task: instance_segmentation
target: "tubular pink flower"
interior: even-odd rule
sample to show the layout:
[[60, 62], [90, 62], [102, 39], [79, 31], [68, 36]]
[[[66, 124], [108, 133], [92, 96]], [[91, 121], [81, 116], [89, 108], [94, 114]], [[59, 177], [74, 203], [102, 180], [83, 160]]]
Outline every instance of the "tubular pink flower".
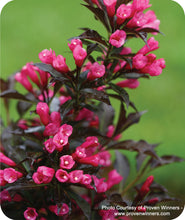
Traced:
[[105, 178], [98, 179], [95, 175], [92, 175], [94, 182], [94, 183], [96, 187], [96, 189], [98, 193], [102, 193], [107, 191], [107, 184], [108, 183], [104, 182]]
[[42, 62], [47, 64], [51, 64], [52, 65], [54, 58], [56, 58], [55, 52], [51, 50], [51, 47], [50, 50], [46, 49], [45, 49], [41, 52], [39, 54], [39, 58], [41, 61]]
[[87, 137], [86, 140], [81, 146], [83, 148], [98, 147], [99, 145], [98, 138], [94, 136], [89, 136], [91, 137]]
[[74, 48], [73, 52], [73, 56], [75, 60], [75, 64], [79, 67], [80, 67], [82, 66], [85, 59], [87, 55], [87, 54], [86, 50], [79, 45], [78, 45]]
[[3, 163], [10, 166], [14, 166], [12, 167], [16, 166], [16, 163], [2, 153], [0, 151], [0, 163]]
[[44, 166], [40, 166], [39, 168], [38, 166], [37, 172], [34, 173], [32, 177], [34, 181], [36, 184], [49, 183], [51, 182], [55, 173], [55, 170], [52, 168], [51, 168]]
[[148, 58], [142, 54], [138, 54], [134, 56], [133, 59], [133, 64], [134, 68], [138, 69], [142, 69], [143, 68], [147, 65], [148, 61]]
[[79, 159], [78, 162], [83, 164], [87, 164], [97, 167], [99, 165], [99, 161], [100, 159], [98, 154], [84, 158]]
[[17, 81], [25, 87], [25, 89], [26, 89], [30, 92], [32, 93], [33, 92], [33, 88], [26, 75], [23, 74], [19, 72], [20, 73], [16, 73], [15, 76], [15, 80]]
[[53, 140], [54, 139], [50, 138], [44, 142], [45, 147], [48, 152], [51, 153], [55, 150], [55, 143], [54, 145]]
[[115, 5], [116, 7], [117, 0], [103, 0], [104, 3], [106, 7], [108, 15], [111, 17], [113, 17], [115, 13]]
[[62, 151], [64, 146], [68, 144], [68, 136], [62, 134], [58, 132], [53, 138], [53, 143], [55, 144], [56, 148], [57, 151], [61, 152]]
[[18, 181], [16, 180], [20, 178], [24, 175], [23, 174], [19, 172], [12, 168], [8, 168], [4, 169], [4, 173], [3, 177], [4, 175], [4, 180], [9, 183], [14, 183], [12, 182]]
[[12, 201], [11, 197], [9, 193], [5, 188], [4, 190], [0, 192], [0, 204], [2, 204], [2, 203], [7, 201], [10, 202]]
[[[39, 72], [39, 73], [42, 87], [46, 87], [48, 83], [48, 79], [50, 76], [50, 74], [39, 69], [36, 70]], [[50, 93], [49, 96], [50, 98]]]
[[81, 181], [83, 177], [83, 171], [81, 170], [75, 170], [69, 173], [70, 182], [73, 183], [77, 183], [81, 182]]
[[149, 0], [133, 0], [132, 7], [134, 12], [138, 11], [142, 11], [152, 6], [150, 5], [149, 4]]
[[[117, 210], [113, 210], [109, 209], [111, 210], [100, 210], [99, 213], [102, 218], [102, 220], [115, 220], [115, 216], [119, 216], [117, 213], [119, 212]], [[130, 220], [130, 217], [129, 219], [125, 218], [125, 217], [124, 215], [124, 220]], [[123, 218], [119, 218], [120, 220]]]
[[35, 208], [30, 207], [29, 206], [25, 212], [24, 211], [24, 216], [26, 220], [36, 220], [36, 219], [38, 215], [38, 213], [37, 213]]
[[77, 45], [81, 46], [82, 48], [83, 44], [82, 46], [82, 41], [79, 39], [75, 39], [71, 40], [71, 43], [68, 43], [69, 48], [73, 53], [73, 51]]
[[144, 16], [145, 24], [141, 27], [144, 28], [153, 28], [159, 30], [160, 20], [158, 20], [156, 16], [154, 11], [150, 10], [148, 11], [144, 14]]
[[69, 96], [68, 97], [64, 96], [61, 96], [59, 97], [60, 105], [62, 105], [66, 102], [72, 98]]
[[110, 157], [111, 159], [111, 154], [107, 151], [103, 151], [98, 153], [100, 160], [99, 159], [99, 164], [105, 167], [107, 167], [111, 165], [111, 161]]
[[16, 193], [13, 198], [12, 200], [15, 202], [19, 202], [24, 200], [23, 199], [22, 196]]
[[62, 122], [61, 117], [59, 112], [52, 112], [50, 115], [50, 122], [53, 123], [57, 124], [57, 126], [60, 126], [61, 122]]
[[71, 125], [64, 124], [60, 127], [59, 132], [60, 133], [67, 136], [68, 137], [72, 134], [73, 128]]
[[121, 4], [118, 8], [116, 13], [117, 19], [117, 24], [119, 24], [119, 25], [123, 23], [126, 19], [131, 17], [132, 13], [132, 6], [131, 4], [125, 5], [126, 4]]
[[65, 203], [63, 203], [61, 207], [57, 207], [57, 205], [51, 205], [48, 207], [50, 211], [54, 213], [58, 216], [62, 216], [67, 214], [69, 212], [69, 208], [67, 204]]
[[159, 44], [158, 41], [155, 40], [154, 37], [152, 37], [148, 39], [147, 42], [148, 45], [146, 45], [140, 49], [137, 53], [137, 54], [141, 54], [145, 55], [150, 52], [158, 49], [159, 48]]
[[7, 181], [5, 181], [4, 176], [4, 170], [0, 170], [0, 186], [5, 186], [7, 183]]
[[149, 188], [152, 183], [154, 179], [154, 177], [153, 176], [149, 176], [146, 180], [141, 187], [140, 191], [139, 192], [139, 196], [143, 198], [145, 196], [147, 196], [145, 195], [149, 192], [150, 188]]
[[84, 174], [82, 179], [80, 183], [84, 185], [90, 185], [91, 181], [92, 183], [92, 179], [91, 175], [87, 174]]
[[73, 159], [73, 157], [69, 155], [65, 155], [61, 157], [60, 158], [60, 168], [66, 169], [70, 169], [74, 166], [75, 162]]
[[73, 159], [78, 160], [78, 159], [86, 157], [85, 148], [81, 147], [80, 145], [78, 148], [77, 146], [75, 153], [72, 154]]
[[56, 126], [58, 125], [54, 123], [50, 123], [46, 125], [43, 135], [46, 136], [54, 136], [59, 130], [59, 126]]
[[137, 79], [127, 79], [122, 81], [121, 81], [116, 84], [117, 85], [123, 88], [127, 88], [134, 89], [138, 87], [140, 83], [139, 82]]
[[101, 65], [97, 62], [96, 62], [92, 64], [89, 70], [90, 70], [90, 71], [87, 76], [87, 79], [91, 81], [96, 79], [98, 78], [102, 78], [100, 77], [104, 76], [105, 72], [105, 66], [103, 65]]
[[53, 59], [53, 66], [54, 68], [62, 73], [66, 73], [69, 72], [69, 69], [66, 63], [66, 59], [61, 55], [58, 55], [57, 57]]
[[110, 36], [109, 43], [117, 48], [118, 48], [124, 45], [126, 37], [126, 33], [122, 30], [117, 30]]
[[49, 122], [49, 108], [47, 104], [42, 102], [39, 102], [36, 107], [36, 112], [39, 116], [41, 121], [44, 125], [47, 125]]
[[113, 186], [121, 182], [123, 178], [115, 169], [111, 171], [110, 171], [108, 175], [107, 186], [108, 190], [109, 189]]
[[56, 177], [58, 181], [63, 183], [68, 181], [69, 179], [69, 175], [66, 171], [62, 169], [58, 169], [56, 172], [55, 177]]
[[18, 127], [24, 130], [26, 130], [28, 128], [27, 123], [27, 121], [23, 119], [22, 119], [18, 121]]

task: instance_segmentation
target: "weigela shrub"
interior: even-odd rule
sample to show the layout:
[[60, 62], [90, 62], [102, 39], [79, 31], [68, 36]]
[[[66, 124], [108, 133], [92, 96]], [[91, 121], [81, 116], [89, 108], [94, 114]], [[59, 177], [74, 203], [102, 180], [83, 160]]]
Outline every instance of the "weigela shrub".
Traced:
[[[118, 210], [102, 210], [104, 205], [136, 206], [136, 212], [146, 212], [142, 205], [154, 205], [167, 199], [174, 200], [167, 195], [167, 190], [155, 182], [153, 175], [149, 174], [144, 182], [136, 186], [146, 172], [163, 165], [183, 160], [175, 156], [157, 156], [155, 149], [156, 145], [152, 145], [143, 140], [137, 141], [121, 139], [121, 134], [132, 125], [139, 122], [140, 118], [144, 112], [139, 112], [135, 106], [130, 100], [128, 93], [129, 89], [136, 89], [140, 84], [141, 79], [160, 75], [165, 67], [165, 62], [163, 58], [158, 58], [152, 52], [159, 48], [158, 42], [152, 35], [160, 34], [159, 27], [160, 22], [157, 18], [154, 11], [147, 9], [151, 7], [148, 0], [84, 0], [84, 6], [92, 12], [97, 20], [103, 24], [108, 34], [105, 38], [96, 31], [89, 28], [81, 28], [84, 32], [80, 35], [69, 40], [68, 47], [74, 59], [74, 69], [68, 64], [66, 58], [62, 54], [57, 55], [52, 49], [45, 49], [38, 54], [41, 63], [29, 62], [18, 72], [12, 76], [6, 81], [1, 79], [2, 91], [1, 96], [4, 100], [7, 116], [7, 126], [2, 128], [0, 157], [1, 167], [0, 174], [1, 196], [1, 205], [6, 215], [13, 219], [39, 220], [52, 219], [129, 219], [120, 215]], [[121, 150], [133, 151], [137, 152], [136, 162], [137, 176], [125, 185], [130, 170], [128, 159]], [[16, 109], [19, 115], [18, 121], [11, 119], [9, 104], [10, 99], [18, 100]], [[134, 38], [143, 42], [143, 47], [138, 51], [128, 47], [126, 43]], [[26, 92], [21, 93], [15, 90], [11, 83], [15, 81], [25, 88]], [[120, 101], [120, 113], [116, 112], [111, 104], [112, 99]], [[131, 192], [134, 186], [136, 189], [135, 193]], [[115, 113], [120, 115], [114, 120]], [[128, 107], [132, 112], [128, 113]], [[30, 116], [25, 112], [31, 112]]]

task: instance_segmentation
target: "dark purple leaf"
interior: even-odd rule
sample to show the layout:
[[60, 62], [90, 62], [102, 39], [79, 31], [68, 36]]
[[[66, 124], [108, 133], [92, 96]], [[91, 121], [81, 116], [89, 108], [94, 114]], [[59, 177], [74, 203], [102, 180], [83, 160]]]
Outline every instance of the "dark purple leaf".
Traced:
[[124, 73], [118, 74], [120, 78], [135, 79], [141, 78], [145, 78], [149, 79], [149, 76], [145, 74], [138, 73], [134, 72], [129, 72], [131, 73]]
[[28, 102], [33, 102], [33, 101], [27, 98], [23, 95], [19, 93], [15, 90], [7, 90], [3, 92], [0, 94], [0, 97], [5, 98], [11, 99], [15, 99]]
[[109, 198], [109, 202], [114, 205], [119, 205], [123, 207], [125, 206], [129, 206], [128, 205], [125, 201], [124, 202], [122, 197], [121, 194], [117, 193], [113, 193], [115, 194], [111, 194]]
[[114, 163], [114, 167], [117, 171], [123, 178], [123, 179], [120, 184], [121, 184], [122, 188], [123, 187], [126, 181], [128, 176], [129, 176], [130, 172], [130, 165], [128, 160], [127, 157], [123, 155], [123, 154], [116, 150], [115, 152], [115, 156], [116, 158]]
[[145, 32], [150, 33], [155, 32], [163, 34], [163, 33], [156, 29], [147, 27], [145, 28], [138, 28], [137, 31], [140, 32]]
[[60, 109], [61, 119], [63, 120], [65, 117], [73, 108], [74, 101], [73, 100], [69, 100], [67, 101], [62, 105], [61, 105]]
[[121, 129], [122, 129], [123, 123], [124, 125], [127, 119], [126, 116], [126, 111], [122, 102], [121, 101], [120, 108], [119, 116], [118, 120], [114, 134], [114, 136], [115, 136], [120, 133]]

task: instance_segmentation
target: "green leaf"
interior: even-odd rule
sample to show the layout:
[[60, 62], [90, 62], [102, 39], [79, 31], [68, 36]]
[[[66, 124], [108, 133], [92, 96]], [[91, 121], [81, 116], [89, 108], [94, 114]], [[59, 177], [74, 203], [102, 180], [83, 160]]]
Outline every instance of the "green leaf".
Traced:
[[122, 88], [112, 83], [109, 83], [110, 87], [121, 96], [127, 107], [128, 108], [130, 101], [129, 100], [129, 96], [127, 92]]
[[87, 218], [89, 220], [90, 220], [91, 213], [91, 209], [89, 203], [76, 193], [70, 189], [68, 188], [66, 191], [69, 196], [70, 197], [75, 200], [79, 207], [80, 207], [84, 214]]

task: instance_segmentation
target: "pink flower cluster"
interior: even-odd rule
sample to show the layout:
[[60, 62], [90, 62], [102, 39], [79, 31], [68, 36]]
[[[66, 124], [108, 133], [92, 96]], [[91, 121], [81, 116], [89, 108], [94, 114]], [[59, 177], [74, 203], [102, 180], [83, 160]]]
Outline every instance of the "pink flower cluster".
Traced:
[[23, 174], [21, 172], [17, 171], [13, 168], [5, 168], [4, 170], [0, 170], [0, 186], [4, 186], [8, 183], [13, 183], [17, 181], [17, 180], [23, 176]]

